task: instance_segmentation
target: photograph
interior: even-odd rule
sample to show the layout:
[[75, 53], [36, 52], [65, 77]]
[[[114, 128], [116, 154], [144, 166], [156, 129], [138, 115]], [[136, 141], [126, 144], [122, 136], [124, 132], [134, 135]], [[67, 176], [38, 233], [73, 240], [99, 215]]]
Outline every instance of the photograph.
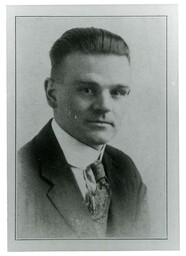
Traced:
[[[9, 133], [8, 148], [11, 157], [8, 164], [9, 204], [8, 210], [9, 244], [10, 250], [43, 250], [44, 242], [48, 243], [48, 250], [82, 250], [82, 243], [90, 251], [93, 244], [97, 244], [99, 250], [110, 250], [110, 246], [114, 244], [117, 250], [134, 248], [135, 250], [179, 248], [178, 232], [179, 228], [178, 207], [178, 129], [175, 125], [178, 119], [176, 94], [178, 89], [176, 57], [177, 53], [176, 22], [170, 31], [171, 22], [176, 21], [176, 6], [140, 6], [123, 6], [114, 7], [80, 6], [37, 6], [31, 8], [23, 6], [9, 7], [7, 11], [8, 53], [8, 104], [9, 114], [8, 125]], [[171, 59], [175, 60], [173, 65]]]

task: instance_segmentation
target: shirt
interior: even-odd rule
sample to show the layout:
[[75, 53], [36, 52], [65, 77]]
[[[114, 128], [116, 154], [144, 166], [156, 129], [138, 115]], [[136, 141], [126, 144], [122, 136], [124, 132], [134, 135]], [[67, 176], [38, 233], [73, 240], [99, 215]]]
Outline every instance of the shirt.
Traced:
[[[98, 159], [102, 160], [103, 155], [105, 147], [105, 145], [104, 144], [101, 150], [96, 150], [90, 147], [79, 141], [67, 133], [59, 126], [55, 120], [54, 118], [52, 121], [52, 128], [60, 146], [63, 151], [64, 154], [67, 161], [70, 166], [78, 185], [81, 192], [84, 198], [88, 192], [85, 177], [84, 172], [89, 165]], [[95, 184], [96, 186], [96, 181]]]

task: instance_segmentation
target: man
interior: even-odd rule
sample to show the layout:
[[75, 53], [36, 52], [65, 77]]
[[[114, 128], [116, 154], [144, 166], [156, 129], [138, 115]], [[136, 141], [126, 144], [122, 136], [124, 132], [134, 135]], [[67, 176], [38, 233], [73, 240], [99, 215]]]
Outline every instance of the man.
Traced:
[[39, 239], [44, 238], [89, 238], [125, 238], [146, 237], [148, 228], [146, 201], [146, 187], [143, 183], [139, 173], [131, 159], [119, 150], [107, 145], [117, 132], [127, 107], [127, 102], [130, 91], [130, 59], [129, 48], [122, 38], [106, 30], [93, 28], [75, 28], [64, 33], [54, 44], [50, 51], [51, 65], [51, 77], [45, 80], [45, 91], [48, 104], [53, 110], [54, 116], [33, 140], [20, 149], [18, 156], [17, 177], [17, 238]]

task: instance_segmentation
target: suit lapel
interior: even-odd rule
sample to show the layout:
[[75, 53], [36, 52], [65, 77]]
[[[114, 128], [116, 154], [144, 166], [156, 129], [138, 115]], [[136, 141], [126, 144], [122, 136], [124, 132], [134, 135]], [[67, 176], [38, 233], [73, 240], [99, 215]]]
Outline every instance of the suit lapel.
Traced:
[[48, 196], [51, 201], [60, 214], [65, 220], [67, 223], [73, 230], [76, 233], [81, 237], [85, 237], [88, 235], [94, 234], [94, 227], [87, 208], [85, 204], [84, 199], [69, 167], [63, 166], [61, 173], [55, 181], [55, 183], [51, 190], [48, 192]]
[[125, 218], [125, 214], [127, 211], [126, 200], [127, 202], [126, 181], [125, 177], [126, 176], [122, 175], [123, 170], [120, 170], [121, 167], [116, 163], [108, 153], [106, 147], [105, 153], [103, 158], [103, 162], [106, 174], [107, 174], [110, 182], [111, 191], [112, 193], [110, 206], [109, 210], [108, 221], [107, 230], [107, 234], [113, 236], [118, 233], [118, 229], [122, 228], [124, 225], [123, 221]]
[[61, 216], [63, 217], [67, 224], [73, 231], [77, 236], [82, 237], [91, 236], [95, 236], [95, 230], [93, 222], [90, 216], [81, 193], [71, 170], [60, 147], [51, 127], [51, 123], [48, 123], [41, 131], [36, 137], [36, 147], [38, 158], [41, 168], [41, 176], [50, 186], [50, 188], [46, 195], [52, 203]]
[[123, 198], [122, 196], [122, 192], [123, 192], [126, 186], [126, 181], [124, 175], [122, 175], [120, 168], [120, 167], [112, 158], [108, 153], [106, 147], [105, 153], [103, 158], [103, 162], [106, 174], [108, 176], [110, 183], [112, 194], [112, 201], [122, 201], [119, 199]]

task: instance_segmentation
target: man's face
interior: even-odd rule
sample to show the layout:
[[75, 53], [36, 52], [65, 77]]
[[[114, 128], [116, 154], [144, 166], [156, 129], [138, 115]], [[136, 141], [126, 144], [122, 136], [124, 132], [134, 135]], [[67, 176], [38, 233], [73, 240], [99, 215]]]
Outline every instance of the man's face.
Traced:
[[129, 86], [130, 78], [130, 67], [127, 58], [123, 56], [107, 55], [88, 55], [77, 52], [69, 55], [65, 58], [61, 67], [60, 80], [55, 82], [57, 106], [54, 110], [54, 115], [57, 122], [65, 131], [78, 140], [96, 149], [98, 149], [104, 144], [111, 140], [119, 129], [125, 109], [127, 96], [130, 90]]

